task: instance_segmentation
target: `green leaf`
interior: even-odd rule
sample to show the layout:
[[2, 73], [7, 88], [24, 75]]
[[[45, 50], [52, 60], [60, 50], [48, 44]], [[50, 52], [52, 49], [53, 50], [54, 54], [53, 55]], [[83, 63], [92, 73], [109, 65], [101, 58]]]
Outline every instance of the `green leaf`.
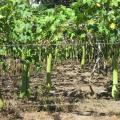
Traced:
[[2, 15], [0, 15], [0, 19], [3, 19], [5, 17]]

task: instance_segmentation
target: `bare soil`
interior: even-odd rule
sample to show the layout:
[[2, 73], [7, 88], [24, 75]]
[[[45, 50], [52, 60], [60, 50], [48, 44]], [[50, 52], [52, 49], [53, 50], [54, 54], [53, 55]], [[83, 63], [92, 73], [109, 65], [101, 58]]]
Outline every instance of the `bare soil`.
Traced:
[[[73, 61], [69, 61], [61, 64], [58, 64], [54, 65], [52, 74], [52, 78], [53, 88], [50, 92], [49, 94], [44, 91], [45, 72], [44, 70], [35, 74], [36, 75], [31, 75], [30, 82], [31, 95], [29, 99], [26, 99], [22, 100], [18, 97], [19, 93], [19, 84], [20, 79], [19, 75], [15, 77], [7, 75], [1, 78], [2, 82], [3, 90], [2, 92], [6, 101], [6, 106], [0, 113], [0, 120], [120, 120], [120, 101], [114, 101], [111, 97], [111, 84], [112, 86], [111, 79], [111, 69], [110, 67], [107, 76], [103, 68], [101, 71], [95, 70], [94, 75], [95, 76], [91, 77], [91, 74], [94, 64], [91, 64], [87, 65], [83, 68], [81, 68], [78, 62]], [[34, 69], [35, 68], [32, 68], [31, 73], [33, 73]]]

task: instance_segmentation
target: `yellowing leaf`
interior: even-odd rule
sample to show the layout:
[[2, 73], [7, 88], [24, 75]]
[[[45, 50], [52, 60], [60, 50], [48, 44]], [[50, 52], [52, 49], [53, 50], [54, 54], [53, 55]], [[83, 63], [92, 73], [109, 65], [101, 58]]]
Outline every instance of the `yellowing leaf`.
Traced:
[[100, 7], [102, 6], [98, 3], [96, 3], [97, 8], [98, 7]]
[[116, 24], [115, 23], [111, 23], [110, 26], [111, 29], [116, 29]]
[[94, 19], [90, 19], [89, 21], [88, 19], [88, 24], [91, 25], [95, 24], [95, 20]]

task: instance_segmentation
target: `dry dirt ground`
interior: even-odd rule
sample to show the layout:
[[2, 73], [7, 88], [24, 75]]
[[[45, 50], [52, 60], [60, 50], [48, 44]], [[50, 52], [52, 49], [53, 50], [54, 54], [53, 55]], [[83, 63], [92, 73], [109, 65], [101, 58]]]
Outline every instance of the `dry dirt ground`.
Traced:
[[105, 75], [105, 72], [102, 68], [99, 72], [96, 70], [93, 77], [91, 77], [91, 73], [94, 65], [92, 64], [87, 65], [85, 68], [81, 68], [78, 62], [74, 62], [70, 61], [62, 64], [57, 64], [54, 67], [52, 75], [52, 82], [54, 86], [52, 92], [51, 90], [49, 94], [44, 93], [46, 92], [41, 89], [44, 87], [41, 87], [44, 82], [45, 78], [45, 72], [44, 70], [34, 76], [31, 76], [30, 83], [31, 92], [31, 97], [28, 99], [22, 100], [18, 97], [19, 91], [19, 86], [18, 81], [14, 85], [14, 81], [17, 81], [20, 79], [19, 77], [9, 77], [12, 79], [7, 79], [7, 77], [3, 79], [3, 84], [4, 88], [3, 93], [6, 100], [6, 107], [0, 113], [0, 120], [120, 120], [120, 100], [116, 101], [112, 100], [110, 93], [111, 89], [111, 70], [109, 67], [109, 71], [107, 75]]
[[99, 117], [94, 116], [96, 117], [93, 116], [83, 116], [75, 114], [69, 113], [58, 113], [51, 115], [47, 114], [49, 113], [40, 112], [42, 113], [38, 113], [34, 112], [36, 113], [26, 113], [24, 117], [25, 120], [119, 120], [120, 118], [120, 117], [112, 116], [103, 116], [101, 117], [102, 116]]
[[[93, 116], [79, 115], [72, 113], [58, 113], [50, 114], [46, 112], [27, 112], [22, 116], [22, 120], [120, 120], [120, 117], [118, 116], [113, 115], [109, 116]], [[9, 119], [9, 118], [4, 116], [0, 116], [0, 120], [19, 120], [18, 118], [16, 119]]]

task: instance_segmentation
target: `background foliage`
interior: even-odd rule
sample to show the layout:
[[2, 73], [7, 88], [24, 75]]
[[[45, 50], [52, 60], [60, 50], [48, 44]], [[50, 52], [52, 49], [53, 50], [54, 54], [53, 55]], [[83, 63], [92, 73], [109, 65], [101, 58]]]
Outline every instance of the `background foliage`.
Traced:
[[[24, 65], [33, 64], [37, 67], [41, 65], [43, 61], [47, 61], [46, 59], [48, 55], [52, 53], [53, 59], [66, 59], [74, 57], [80, 57], [81, 64], [85, 64], [85, 59], [91, 59], [91, 62], [95, 60], [91, 57], [95, 54], [101, 58], [107, 61], [111, 58], [114, 64], [118, 61], [114, 61], [115, 59], [118, 60], [119, 53], [120, 31], [120, 14], [119, 16], [120, 10], [120, 0], [77, 0], [62, 0], [58, 1], [54, 0], [47, 0], [41, 1], [41, 4], [37, 7], [30, 5], [28, 0], [24, 1], [25, 0], [1, 0], [0, 3], [0, 47], [1, 45], [0, 54], [1, 58], [0, 61], [4, 69], [5, 63], [4, 58], [8, 56], [15, 58], [20, 59]], [[64, 44], [67, 43], [68, 45], [65, 47], [58, 46], [61, 44]], [[117, 65], [113, 65], [113, 70], [116, 69]], [[71, 46], [70, 44], [77, 44], [77, 46]], [[113, 98], [115, 95], [113, 92], [112, 94]], [[95, 50], [98, 48], [99, 52]], [[99, 42], [101, 44], [95, 44]], [[118, 83], [115, 81], [115, 85]], [[116, 86], [114, 90], [116, 91]], [[114, 79], [117, 80], [117, 78]]]

